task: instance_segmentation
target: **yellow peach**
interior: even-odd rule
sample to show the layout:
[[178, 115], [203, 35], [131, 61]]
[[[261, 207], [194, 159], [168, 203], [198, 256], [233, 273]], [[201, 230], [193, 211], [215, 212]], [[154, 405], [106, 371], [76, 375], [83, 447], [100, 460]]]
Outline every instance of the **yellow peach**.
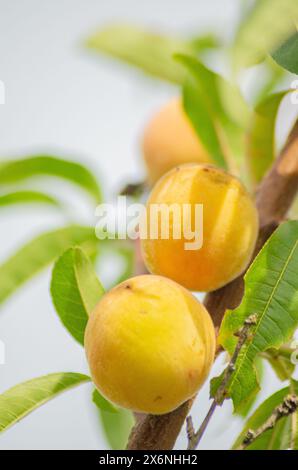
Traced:
[[209, 155], [201, 143], [186, 114], [183, 108], [180, 98], [175, 98], [165, 105], [152, 119], [145, 130], [142, 143], [143, 154], [145, 162], [147, 168], [149, 184], [153, 184], [164, 174], [175, 166], [186, 163], [200, 163], [211, 162]]
[[160, 276], [142, 275], [125, 281], [104, 295], [96, 307], [88, 322], [85, 335], [85, 347], [92, 378], [99, 391], [108, 399], [119, 406], [139, 412], [158, 414], [170, 412], [195, 394], [206, 379], [214, 359], [215, 349], [215, 333], [212, 321], [205, 307], [188, 291], [173, 281]]
[[[202, 246], [197, 249], [186, 249], [187, 238], [181, 229], [181, 237], [176, 239], [173, 234], [173, 229], [177, 227], [177, 221], [174, 217], [173, 212], [169, 212], [169, 239], [162, 239], [161, 225], [160, 221], [157, 228], [157, 239], [151, 239], [149, 229], [147, 238], [142, 240], [142, 251], [145, 264], [151, 273], [165, 276], [194, 291], [212, 291], [230, 282], [244, 271], [250, 260], [255, 246], [258, 230], [258, 214], [252, 198], [239, 180], [221, 169], [209, 165], [187, 164], [176, 168], [167, 173], [154, 187], [147, 203], [147, 213], [148, 227], [152, 226], [154, 220], [150, 218], [151, 208], [155, 205], [166, 204], [169, 209], [173, 203], [181, 209], [181, 215], [178, 224], [183, 226], [183, 205], [189, 205], [192, 224], [191, 228], [198, 238], [199, 230], [202, 237]], [[198, 228], [194, 227], [196, 204], [203, 206], [203, 219]]]

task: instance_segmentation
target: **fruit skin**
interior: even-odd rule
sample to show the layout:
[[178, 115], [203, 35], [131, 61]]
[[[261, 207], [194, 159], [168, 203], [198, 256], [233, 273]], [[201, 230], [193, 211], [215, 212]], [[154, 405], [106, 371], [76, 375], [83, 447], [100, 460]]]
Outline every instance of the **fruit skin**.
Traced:
[[205, 307], [188, 291], [171, 280], [159, 276], [149, 275], [141, 275], [130, 279], [120, 284], [104, 295], [92, 314], [88, 322], [85, 335], [85, 348], [93, 381], [99, 390], [106, 398], [120, 406], [139, 412], [158, 414], [170, 412], [195, 394], [204, 382], [214, 361], [215, 347], [215, 333], [212, 321]]
[[162, 108], [152, 119], [145, 130], [142, 143], [142, 147], [145, 163], [147, 168], [149, 184], [153, 185], [162, 176], [171, 169], [178, 165], [186, 163], [211, 163], [211, 160], [207, 152], [201, 143], [192, 126], [183, 108], [182, 103], [180, 98], [174, 98]]
[[202, 248], [195, 250], [185, 250], [185, 238], [174, 240], [172, 233], [173, 217], [170, 213], [170, 239], [160, 239], [160, 226], [158, 239], [143, 239], [141, 244], [145, 264], [150, 272], [168, 277], [174, 280], [190, 290], [207, 292], [217, 289], [230, 282], [244, 271], [250, 261], [255, 245], [258, 232], [258, 213], [251, 197], [239, 180], [222, 170], [208, 165], [193, 164], [180, 166], [168, 172], [154, 187], [147, 203], [147, 216], [150, 224], [150, 207], [152, 203], [178, 204], [191, 203], [192, 222], [194, 218], [194, 203], [203, 204], [203, 243]]

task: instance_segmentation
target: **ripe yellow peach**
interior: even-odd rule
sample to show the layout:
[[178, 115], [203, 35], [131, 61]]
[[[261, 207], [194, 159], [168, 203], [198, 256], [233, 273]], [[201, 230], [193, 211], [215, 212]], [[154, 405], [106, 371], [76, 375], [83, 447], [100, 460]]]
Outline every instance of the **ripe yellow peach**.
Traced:
[[92, 378], [97, 388], [106, 398], [122, 407], [139, 412], [158, 414], [170, 412], [195, 394], [206, 379], [214, 359], [215, 349], [215, 333], [212, 321], [205, 307], [187, 290], [173, 281], [163, 277], [146, 274], [129, 279], [105, 294], [96, 307], [88, 322], [85, 335], [85, 347]]
[[145, 130], [142, 143], [143, 154], [145, 162], [147, 168], [149, 184], [153, 184], [163, 175], [171, 169], [178, 165], [186, 163], [202, 163], [211, 162], [209, 155], [201, 143], [192, 126], [183, 108], [180, 98], [175, 98], [165, 105], [152, 119]]
[[[157, 239], [150, 238], [149, 229], [147, 239], [142, 239], [142, 251], [145, 264], [151, 273], [165, 276], [194, 291], [212, 291], [230, 282], [244, 271], [250, 260], [255, 246], [258, 230], [258, 214], [252, 198], [238, 179], [220, 169], [208, 165], [188, 164], [176, 168], [167, 173], [154, 187], [147, 203], [147, 214], [148, 226], [152, 228], [153, 220], [151, 209], [155, 204], [166, 204], [169, 209], [172, 204], [179, 205], [181, 215], [178, 221], [174, 217], [173, 212], [169, 210], [169, 239], [162, 239], [162, 225], [160, 219], [157, 225]], [[199, 231], [202, 236], [202, 246], [198, 249], [186, 249], [187, 238], [183, 229], [183, 222], [188, 219], [183, 216], [183, 204], [189, 205], [191, 218], [191, 228], [199, 240]], [[203, 221], [195, 228], [195, 212], [196, 204], [201, 204], [203, 209]], [[173, 228], [177, 229], [177, 225], [182, 226], [180, 239], [173, 236]]]

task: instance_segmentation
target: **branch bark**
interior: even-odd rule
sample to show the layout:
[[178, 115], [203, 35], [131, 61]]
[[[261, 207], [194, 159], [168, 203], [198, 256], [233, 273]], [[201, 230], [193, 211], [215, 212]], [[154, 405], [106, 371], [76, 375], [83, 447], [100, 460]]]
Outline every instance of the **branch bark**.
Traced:
[[[256, 196], [256, 202], [260, 219], [260, 231], [253, 259], [263, 245], [286, 215], [298, 191], [298, 119], [289, 136], [286, 144], [279, 156], [259, 186]], [[192, 405], [193, 400], [189, 400], [171, 413], [163, 415], [146, 415], [136, 423], [129, 440], [127, 448], [133, 450], [168, 450], [172, 449], [179, 433]], [[216, 328], [219, 328], [226, 309], [234, 309], [240, 304], [243, 294], [243, 275], [224, 287], [207, 295], [204, 304], [212, 317]]]

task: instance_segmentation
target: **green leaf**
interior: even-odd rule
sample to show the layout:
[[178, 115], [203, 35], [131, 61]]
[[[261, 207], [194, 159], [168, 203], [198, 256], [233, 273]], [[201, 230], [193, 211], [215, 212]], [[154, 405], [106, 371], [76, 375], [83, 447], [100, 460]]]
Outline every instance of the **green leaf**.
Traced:
[[287, 71], [281, 67], [268, 55], [265, 59], [262, 65], [258, 67], [257, 73], [257, 77], [262, 77], [262, 79], [257, 81], [260, 83], [254, 83], [253, 92], [253, 102], [257, 104], [263, 101], [267, 97], [272, 94], [276, 92], [276, 90], [282, 87], [284, 82], [287, 75]]
[[104, 293], [104, 290], [97, 277], [93, 267], [89, 259], [80, 248], [69, 248], [56, 262], [52, 273], [51, 290], [52, 299], [57, 312], [63, 324], [69, 332], [79, 343], [84, 344], [84, 334], [89, 316]]
[[259, 182], [263, 177], [275, 158], [276, 154], [275, 141], [275, 128], [278, 111], [282, 100], [288, 92], [288, 90], [273, 94], [267, 97], [258, 104], [253, 115], [251, 122], [247, 140], [247, 157], [251, 175], [255, 183]]
[[118, 413], [113, 413], [109, 412], [99, 409], [99, 418], [105, 434], [105, 436], [112, 450], [122, 450], [126, 447], [131, 430], [135, 423], [133, 415], [131, 411], [124, 409], [119, 408]]
[[298, 16], [298, 5], [297, 0], [257, 0], [254, 5], [248, 16], [243, 21], [236, 35], [232, 51], [233, 55], [233, 60], [235, 68], [245, 67], [253, 65], [263, 60], [267, 54], [278, 48], [295, 30], [295, 20]]
[[94, 390], [92, 394], [92, 400], [95, 405], [100, 409], [106, 412], [113, 413], [118, 413], [119, 409], [119, 408], [114, 405], [103, 397], [98, 391], [99, 390], [95, 389]]
[[212, 49], [216, 49], [220, 47], [221, 45], [219, 38], [212, 33], [207, 33], [207, 34], [194, 37], [189, 40], [189, 43], [191, 47], [194, 51], [192, 52], [195, 52], [199, 54], [207, 50]]
[[[290, 448], [294, 450], [298, 450], [298, 421], [297, 412], [292, 415], [281, 419], [274, 428], [267, 431], [258, 437], [255, 442], [248, 446], [247, 450], [286, 450]], [[298, 382], [292, 380], [291, 386], [283, 389], [275, 393], [262, 403], [259, 407], [246, 423], [242, 431], [236, 440], [233, 446], [233, 449], [237, 449], [241, 444], [248, 430], [250, 429], [255, 431], [269, 419], [275, 408], [281, 404], [287, 395], [295, 393], [298, 396]]]
[[86, 249], [94, 249], [94, 245], [98, 243], [93, 228], [75, 225], [66, 227], [42, 234], [27, 243], [14, 254], [5, 261], [0, 267], [0, 304], [4, 301], [23, 284], [48, 265], [59, 256], [68, 248], [75, 245], [84, 245]]
[[148, 74], [175, 83], [181, 84], [186, 76], [182, 66], [174, 61], [172, 57], [175, 52], [182, 52], [191, 54], [196, 52], [196, 43], [192, 44], [191, 41], [187, 41], [182, 39], [158, 34], [130, 25], [112, 25], [100, 30], [88, 38], [85, 45], [90, 49], [116, 58], [141, 69]]
[[293, 73], [298, 74], [298, 33], [295, 33], [282, 44], [272, 55], [273, 59], [282, 67], [287, 70]]
[[92, 395], [92, 400], [97, 407], [99, 418], [107, 440], [112, 450], [121, 450], [125, 448], [132, 428], [134, 424], [134, 419], [133, 414], [131, 411], [117, 407], [109, 402], [95, 389]]
[[206, 92], [197, 86], [197, 84], [193, 79], [189, 79], [184, 85], [183, 94], [183, 100], [184, 108], [196, 132], [204, 146], [210, 154], [215, 163], [220, 167], [227, 168], [227, 166], [224, 151], [220, 137], [218, 134], [215, 122], [216, 118], [213, 113], [213, 109], [208, 106], [208, 102], [206, 102]]
[[[246, 418], [250, 413], [255, 404], [257, 397], [257, 393], [256, 395], [252, 395], [250, 399], [246, 402], [244, 406], [242, 406], [238, 413], [242, 418]], [[257, 357], [255, 363], [256, 372], [260, 386], [262, 385], [262, 382], [264, 378], [264, 361], [262, 357]]]
[[252, 396], [256, 394], [259, 388], [256, 376], [254, 364], [257, 355], [271, 348], [277, 349], [287, 342], [293, 335], [298, 323], [298, 221], [289, 221], [281, 225], [274, 233], [258, 255], [245, 276], [245, 294], [240, 306], [234, 310], [226, 312], [220, 329], [219, 342], [231, 355], [237, 343], [235, 334], [243, 325], [245, 320], [254, 313], [257, 317], [257, 324], [251, 328], [251, 337], [242, 348], [236, 362], [236, 368], [227, 387], [227, 395], [233, 399], [235, 411], [239, 411]]
[[77, 373], [70, 373], [55, 373], [44, 376], [19, 384], [0, 395], [0, 432], [2, 432], [37, 408], [50, 400], [62, 392], [72, 388], [83, 383], [90, 381], [89, 377], [85, 375]]
[[49, 176], [62, 178], [78, 185], [90, 194], [95, 199], [96, 203], [101, 201], [101, 192], [97, 182], [92, 173], [84, 166], [78, 163], [72, 161], [66, 160], [51, 156], [38, 155], [38, 156], [29, 157], [24, 159], [3, 161], [0, 164], [0, 184], [13, 184], [21, 182], [29, 178], [40, 176]]
[[175, 56], [188, 70], [190, 74], [184, 86], [183, 93], [185, 110], [198, 136], [216, 164], [221, 167], [226, 168], [228, 160], [236, 158], [238, 153], [242, 154], [240, 138], [243, 138], [243, 128], [246, 125], [249, 114], [249, 110], [238, 89], [231, 84], [222, 77], [209, 69], [195, 58], [180, 54]]
[[[234, 412], [243, 418], [245, 418], [249, 414], [257, 398], [257, 394], [250, 396], [244, 404], [239, 408]], [[218, 389], [221, 384], [224, 377], [225, 371], [223, 371], [220, 376], [211, 379], [210, 384], [210, 398], [214, 397]], [[256, 357], [255, 364], [256, 372], [258, 379], [259, 383], [261, 382], [264, 376], [264, 362], [262, 357]], [[223, 403], [224, 399], [223, 397], [222, 401]]]
[[25, 190], [21, 191], [11, 192], [6, 194], [0, 195], [0, 207], [8, 206], [12, 205], [21, 204], [47, 204], [58, 207], [60, 204], [58, 200], [44, 193], [36, 191], [30, 191]]
[[262, 357], [266, 359], [276, 374], [278, 378], [282, 381], [289, 380], [293, 374], [296, 365], [292, 362], [291, 358], [293, 351], [291, 348], [284, 346], [277, 350], [275, 349], [269, 349], [263, 353], [262, 352]]

